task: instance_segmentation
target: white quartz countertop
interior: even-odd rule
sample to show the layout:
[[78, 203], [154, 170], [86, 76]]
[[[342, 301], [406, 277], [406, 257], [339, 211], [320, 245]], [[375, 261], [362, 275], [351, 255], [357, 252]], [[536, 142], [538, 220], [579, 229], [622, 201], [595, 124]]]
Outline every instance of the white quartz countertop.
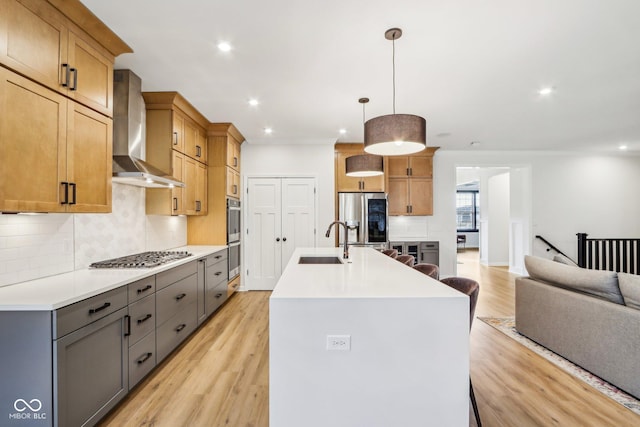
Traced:
[[342, 248], [297, 248], [271, 295], [271, 299], [286, 298], [422, 298], [454, 297], [467, 298], [467, 296], [372, 248], [349, 247], [350, 258], [342, 264], [298, 264], [299, 256], [336, 256], [342, 258]]
[[191, 256], [153, 268], [135, 269], [84, 269], [12, 285], [0, 287], [0, 311], [45, 311], [54, 310], [136, 281], [159, 273], [203, 257], [227, 248], [227, 246], [201, 246], [197, 245], [169, 249], [173, 251], [187, 251], [193, 255]]

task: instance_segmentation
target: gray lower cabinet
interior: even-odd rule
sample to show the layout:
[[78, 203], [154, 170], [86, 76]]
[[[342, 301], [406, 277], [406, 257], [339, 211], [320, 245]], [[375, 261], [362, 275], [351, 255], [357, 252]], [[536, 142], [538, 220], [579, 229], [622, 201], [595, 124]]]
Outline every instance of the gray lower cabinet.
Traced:
[[199, 259], [81, 301], [54, 311], [0, 311], [0, 426], [18, 426], [69, 427], [94, 425], [116, 405], [121, 399], [194, 331], [198, 325], [218, 309], [227, 298], [228, 267], [226, 249]]
[[228, 296], [227, 288], [228, 278], [228, 274], [227, 251], [225, 250], [209, 255], [206, 259], [205, 282], [205, 309], [207, 317], [214, 313], [226, 300]]
[[53, 404], [57, 411], [54, 421], [54, 426], [67, 427], [93, 425], [121, 400], [128, 392], [128, 313], [126, 288], [120, 288], [55, 311], [53, 323], [58, 334], [53, 337], [53, 362], [54, 368], [53, 381], [54, 395]]
[[198, 289], [197, 260], [168, 271], [156, 275], [156, 335], [157, 363], [161, 361], [196, 329], [197, 325], [197, 293]]
[[155, 333], [156, 311], [155, 276], [151, 276], [128, 285], [128, 292], [130, 323], [129, 348], [129, 389], [133, 387], [156, 366], [156, 337]]

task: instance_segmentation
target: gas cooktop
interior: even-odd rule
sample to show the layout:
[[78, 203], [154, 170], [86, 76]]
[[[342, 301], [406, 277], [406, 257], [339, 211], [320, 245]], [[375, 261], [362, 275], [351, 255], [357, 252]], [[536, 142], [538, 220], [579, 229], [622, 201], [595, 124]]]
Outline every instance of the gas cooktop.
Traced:
[[184, 258], [193, 255], [185, 251], [150, 251], [92, 263], [88, 268], [152, 268], [166, 263]]

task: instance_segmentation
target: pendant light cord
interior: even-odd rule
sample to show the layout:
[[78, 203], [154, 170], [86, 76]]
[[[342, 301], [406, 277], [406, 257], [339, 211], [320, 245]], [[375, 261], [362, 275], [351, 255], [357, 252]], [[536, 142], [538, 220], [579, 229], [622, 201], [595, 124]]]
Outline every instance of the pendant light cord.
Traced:
[[395, 74], [395, 35], [392, 41], [392, 64], [393, 70], [392, 74], [393, 84], [393, 113], [395, 116], [396, 112], [395, 106], [396, 104], [396, 93]]

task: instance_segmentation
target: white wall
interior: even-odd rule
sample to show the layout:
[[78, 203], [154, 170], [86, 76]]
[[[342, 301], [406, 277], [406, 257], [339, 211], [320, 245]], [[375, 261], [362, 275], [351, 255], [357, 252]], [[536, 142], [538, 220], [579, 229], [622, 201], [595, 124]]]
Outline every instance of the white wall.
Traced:
[[509, 173], [503, 173], [489, 178], [487, 182], [487, 191], [482, 193], [486, 194], [487, 208], [480, 211], [485, 213], [485, 219], [489, 222], [488, 249], [486, 256], [486, 263], [491, 266], [505, 266], [509, 265], [509, 208], [510, 202]]
[[321, 247], [329, 247], [334, 246], [334, 238], [328, 239], [324, 237], [324, 230], [334, 220], [335, 214], [334, 175], [334, 149], [333, 144], [278, 144], [274, 142], [274, 144], [258, 144], [244, 143], [242, 147], [242, 182], [246, 184], [246, 177], [253, 176], [273, 177], [278, 176], [299, 176], [316, 177], [318, 186], [317, 191], [317, 245]]
[[[531, 225], [524, 224], [525, 233], [531, 237], [540, 234], [575, 260], [577, 251], [576, 233], [585, 232], [594, 237], [640, 237], [640, 198], [635, 197], [634, 188], [640, 180], [640, 157], [631, 155], [611, 155], [607, 156], [574, 152], [515, 152], [437, 151], [434, 160], [434, 216], [425, 218], [427, 230], [436, 230], [440, 241], [440, 258], [441, 276], [455, 275], [456, 269], [455, 235], [456, 231], [455, 216], [456, 166], [466, 166], [523, 168], [522, 181], [527, 182], [529, 172], [533, 196], [530, 201], [519, 201], [519, 212], [531, 209]], [[528, 253], [547, 257], [552, 256], [540, 242], [531, 240]]]

